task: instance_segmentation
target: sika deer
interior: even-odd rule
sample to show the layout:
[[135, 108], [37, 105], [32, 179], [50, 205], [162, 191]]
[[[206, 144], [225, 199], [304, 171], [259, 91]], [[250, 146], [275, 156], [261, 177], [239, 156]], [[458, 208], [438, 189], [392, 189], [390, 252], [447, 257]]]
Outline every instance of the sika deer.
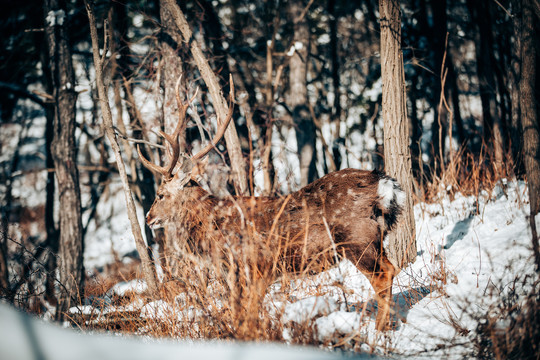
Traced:
[[280, 271], [293, 272], [304, 271], [308, 265], [310, 271], [321, 272], [328, 265], [335, 264], [337, 258], [347, 258], [368, 278], [377, 295], [378, 309], [376, 324], [378, 330], [386, 330], [389, 324], [389, 312], [395, 268], [388, 259], [383, 248], [383, 240], [388, 232], [392, 230], [398, 219], [405, 201], [405, 194], [395, 180], [376, 171], [345, 169], [331, 173], [295, 192], [286, 197], [238, 197], [218, 198], [210, 194], [200, 186], [196, 180], [198, 169], [197, 165], [221, 138], [232, 117], [232, 94], [231, 90], [229, 113], [224, 121], [218, 121], [219, 129], [209, 145], [191, 157], [183, 157], [178, 170], [172, 174], [180, 156], [178, 142], [178, 132], [185, 117], [189, 103], [182, 105], [177, 95], [180, 108], [180, 120], [173, 135], [162, 134], [173, 150], [168, 167], [160, 167], [148, 161], [139, 153], [141, 160], [146, 167], [163, 175], [163, 180], [153, 205], [147, 215], [146, 222], [151, 228], [166, 227], [177, 231], [179, 240], [182, 234], [188, 234], [188, 243], [200, 253], [209, 253], [212, 244], [238, 242], [241, 248], [241, 239], [249, 229], [256, 234], [257, 241], [270, 243], [283, 265]]

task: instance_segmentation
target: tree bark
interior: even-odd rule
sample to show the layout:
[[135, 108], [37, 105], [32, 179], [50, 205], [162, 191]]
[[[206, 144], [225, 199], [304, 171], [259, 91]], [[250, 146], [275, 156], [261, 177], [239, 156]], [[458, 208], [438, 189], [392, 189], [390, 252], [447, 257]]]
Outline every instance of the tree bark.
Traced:
[[538, 54], [537, 51], [538, 41], [536, 37], [538, 33], [537, 23], [539, 19], [534, 14], [534, 1], [530, 0], [523, 0], [522, 5], [521, 68], [520, 95], [521, 121], [523, 136], [523, 140], [524, 162], [527, 175], [530, 205], [530, 223], [532, 231], [532, 243], [538, 272], [540, 272], [540, 253], [538, 237], [538, 230], [536, 226], [535, 218], [539, 216], [540, 210], [540, 132], [539, 128], [537, 103], [538, 89], [536, 89], [537, 77], [536, 70], [538, 65], [537, 58]]
[[501, 121], [498, 111], [497, 100], [497, 86], [495, 78], [495, 72], [493, 54], [494, 45], [490, 7], [490, 2], [468, 0], [471, 16], [473, 20], [478, 26], [479, 34], [476, 44], [476, 58], [477, 70], [483, 114], [484, 140], [487, 144], [492, 144], [493, 158], [495, 164], [498, 172], [503, 171], [504, 144]]
[[514, 173], [520, 178], [525, 172], [523, 161], [523, 144], [521, 122], [520, 95], [521, 65], [521, 42], [522, 0], [512, 0], [512, 7], [513, 17], [512, 21], [513, 25], [513, 34], [511, 44], [511, 51], [510, 68], [508, 69], [510, 84], [511, 110], [510, 123], [510, 148], [512, 157], [514, 164]]
[[310, 36], [309, 27], [306, 16], [303, 12], [305, 5], [302, 0], [290, 0], [287, 8], [289, 19], [293, 24], [293, 31], [292, 46], [294, 46], [295, 50], [290, 59], [289, 68], [289, 104], [295, 126], [297, 145], [297, 149], [300, 165], [301, 187], [305, 186], [317, 178], [316, 165], [316, 148], [315, 144], [316, 136], [316, 128], [309, 112], [307, 90], [307, 75], [309, 40]]
[[[172, 132], [178, 120], [178, 105], [176, 100], [175, 91], [176, 82], [184, 70], [184, 64], [182, 59], [186, 54], [183, 46], [184, 42], [178, 28], [170, 11], [167, 11], [165, 1], [159, 0], [159, 11], [161, 26], [159, 38], [160, 56], [160, 85], [162, 92], [161, 109], [163, 117], [163, 127], [166, 133]], [[182, 255], [181, 249], [178, 248], [178, 242], [184, 241], [177, 238], [174, 232], [169, 233], [161, 229], [155, 229], [156, 236], [163, 245], [163, 261], [166, 272], [173, 276], [177, 276], [178, 264], [178, 260]], [[186, 151], [186, 134], [185, 129], [180, 131], [179, 140], [180, 149], [182, 152]], [[146, 171], [145, 167], [140, 167]]]
[[403, 57], [401, 46], [401, 18], [398, 0], [379, 0], [379, 6], [381, 33], [381, 70], [383, 83], [382, 102], [382, 108], [384, 124], [384, 144], [385, 166], [387, 174], [395, 178], [401, 185], [406, 194], [406, 200], [403, 217], [399, 222], [396, 229], [389, 234], [389, 258], [398, 271], [410, 263], [414, 262], [417, 254], [415, 234], [415, 227], [412, 198], [413, 189], [412, 184], [411, 156], [409, 146], [409, 124], [407, 119]]
[[341, 168], [342, 156], [341, 157], [340, 147], [344, 145], [345, 140], [341, 135], [341, 116], [342, 112], [341, 103], [340, 80], [340, 63], [338, 55], [339, 41], [340, 37], [337, 36], [338, 26], [338, 19], [336, 9], [336, 0], [329, 0], [328, 3], [329, 24], [330, 36], [330, 55], [331, 65], [332, 81], [334, 96], [331, 121], [335, 123], [335, 134], [332, 146], [332, 153], [334, 162], [338, 171]]
[[9, 276], [8, 255], [7, 240], [8, 242], [8, 221], [7, 217], [2, 213], [0, 216], [0, 295], [3, 297], [8, 297], [10, 290]]
[[433, 168], [436, 171], [443, 171], [445, 162], [445, 146], [446, 130], [448, 123], [448, 112], [441, 98], [447, 94], [446, 86], [443, 89], [443, 76], [448, 68], [448, 58], [445, 59], [447, 28], [446, 0], [431, 0], [431, 6], [433, 17], [433, 26], [431, 29], [429, 38], [433, 49], [433, 71], [437, 75], [433, 77], [433, 86], [432, 105], [435, 111], [435, 114], [432, 125], [432, 134], [433, 152], [432, 156]]
[[45, 29], [49, 52], [50, 69], [53, 87], [53, 95], [55, 107], [53, 132], [54, 131], [51, 147], [58, 187], [59, 205], [62, 210], [59, 214], [59, 273], [61, 288], [56, 314], [56, 319], [62, 321], [71, 306], [81, 301], [84, 288], [83, 252], [84, 246], [82, 228], [79, 177], [76, 161], [75, 127], [76, 128], [75, 109], [77, 94], [74, 89], [75, 80], [70, 48], [67, 36], [66, 22], [67, 11], [65, 5], [56, 0], [47, 0], [44, 5], [45, 19]]
[[151, 260], [150, 253], [150, 248], [145, 244], [138, 221], [137, 217], [135, 204], [133, 199], [125, 166], [122, 159], [120, 147], [116, 140], [113, 125], [112, 115], [108, 100], [107, 90], [104, 84], [103, 73], [103, 65], [107, 49], [103, 49], [103, 57], [100, 56], [99, 45], [95, 16], [94, 17], [93, 6], [88, 0], [84, 0], [87, 11], [89, 20], [92, 44], [92, 48], [94, 63], [96, 74], [96, 81], [104, 124], [103, 129], [109, 141], [114, 152], [120, 177], [123, 185], [124, 193], [131, 227], [135, 240], [136, 247], [141, 260], [143, 271], [143, 275], [150, 291], [154, 296], [158, 296], [158, 283], [154, 265]]
[[[218, 80], [215, 74], [212, 70], [200, 47], [194, 38], [192, 32], [182, 11], [175, 0], [163, 0], [162, 7], [170, 13], [182, 35], [184, 41], [189, 44], [191, 52], [199, 70], [208, 88], [218, 119], [224, 120], [227, 116], [228, 110], [227, 102], [224, 97]], [[236, 190], [239, 195], [244, 195], [248, 194], [247, 176], [245, 168], [245, 162], [242, 153], [237, 132], [233, 122], [231, 122], [224, 135], [229, 156]]]
[[[55, 290], [57, 259], [59, 245], [58, 230], [54, 220], [55, 206], [55, 173], [50, 170], [47, 174], [45, 213], [45, 226], [47, 233], [47, 238], [46, 242], [47, 246], [50, 251], [46, 254], [46, 260], [47, 268], [45, 297], [50, 304], [57, 304]], [[52, 147], [54, 131], [55, 111], [54, 104], [46, 103], [44, 107], [46, 119], [45, 140], [46, 162], [47, 169], [54, 169], [54, 162], [52, 153]], [[49, 66], [50, 62], [48, 54], [48, 49], [44, 49], [41, 54], [41, 58], [43, 66], [43, 83], [48, 94], [53, 94], [54, 90], [51, 71]]]
[[[171, 12], [166, 10], [166, 4], [164, 0], [160, 0], [160, 13], [161, 29], [159, 39], [160, 50], [161, 54], [160, 67], [160, 85], [163, 94], [162, 107], [164, 126], [166, 132], [170, 129], [174, 129], [178, 120], [178, 107], [175, 95], [175, 85], [184, 68], [182, 57], [183, 54], [182, 49], [183, 40]], [[179, 143], [181, 151], [185, 151], [186, 143], [185, 131], [180, 131]]]

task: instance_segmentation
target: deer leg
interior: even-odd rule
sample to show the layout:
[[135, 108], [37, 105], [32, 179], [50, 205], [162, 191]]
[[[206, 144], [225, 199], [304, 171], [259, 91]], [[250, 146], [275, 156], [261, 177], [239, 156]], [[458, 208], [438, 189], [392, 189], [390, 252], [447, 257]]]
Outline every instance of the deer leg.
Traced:
[[390, 329], [390, 306], [392, 299], [392, 285], [395, 273], [394, 267], [386, 257], [384, 254], [378, 259], [376, 269], [368, 278], [375, 291], [378, 308], [378, 311], [376, 321], [376, 329], [379, 331], [385, 331]]

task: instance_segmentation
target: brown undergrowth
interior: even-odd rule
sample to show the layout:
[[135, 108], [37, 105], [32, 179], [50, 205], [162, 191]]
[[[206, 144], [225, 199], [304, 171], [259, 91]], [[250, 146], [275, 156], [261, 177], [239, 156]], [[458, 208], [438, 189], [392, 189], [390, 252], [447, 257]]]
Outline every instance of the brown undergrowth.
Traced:
[[415, 190], [416, 202], [433, 203], [439, 202], [442, 194], [448, 195], [452, 199], [458, 192], [466, 196], [474, 196], [478, 197], [482, 190], [490, 192], [502, 179], [514, 178], [518, 175], [511, 156], [507, 153], [504, 163], [499, 165], [495, 164], [489, 152], [488, 147], [484, 144], [478, 154], [474, 154], [465, 147], [461, 147], [459, 151], [455, 152], [439, 171], [434, 171], [431, 169], [421, 175], [420, 180], [416, 182]]
[[[294, 343], [321, 345], [356, 350], [377, 346], [358, 332], [341, 336], [330, 342], [321, 342], [312, 321], [301, 324], [283, 323], [283, 305], [294, 300], [289, 284], [297, 280], [303, 281], [311, 276], [309, 270], [296, 275], [283, 270], [283, 265], [276, 256], [262, 266], [256, 259], [260, 259], [261, 252], [269, 254], [276, 251], [269, 246], [265, 249], [252, 245], [258, 241], [252, 233], [242, 240], [242, 250], [226, 246], [218, 250], [219, 256], [202, 256], [188, 246], [173, 254], [168, 255], [167, 265], [162, 261], [168, 275], [161, 283], [160, 300], [152, 299], [145, 293], [128, 292], [122, 296], [108, 296], [106, 305], [95, 303], [95, 307], [104, 311], [76, 319], [79, 326], [93, 329], [97, 328], [151, 336], [159, 338], [206, 339], [222, 339], [254, 341], [284, 341], [284, 329], [291, 335]], [[503, 178], [514, 176], [510, 161], [503, 171], [492, 165], [485, 153], [475, 156], [460, 150], [439, 174], [430, 176], [416, 192], [417, 200], [427, 203], [439, 203], [444, 195], [452, 199], [458, 193], [479, 197], [483, 189], [489, 193]], [[504, 353], [520, 353], [510, 348], [514, 342], [526, 344], [538, 334], [530, 322], [538, 318], [538, 299], [531, 294], [525, 304], [504, 306], [497, 312], [509, 318], [512, 325], [502, 338], [491, 311], [478, 318], [478, 329], [475, 341], [475, 355]], [[454, 275], [446, 266], [445, 259], [434, 252], [430, 289], [423, 287], [406, 289], [412, 306], [428, 294], [440, 293], [444, 297], [446, 284], [454, 281]], [[120, 275], [121, 266], [96, 279], [96, 283], [87, 287], [87, 294], [96, 294], [95, 301], [103, 301], [102, 297], [117, 281], [137, 278], [140, 274]], [[531, 330], [528, 337], [518, 332], [523, 326]], [[267, 291], [272, 287], [281, 289], [271, 294]], [[500, 304], [511, 304], [503, 298]], [[348, 310], [356, 307], [346, 303]]]
[[[311, 272], [309, 265], [303, 273], [292, 274], [284, 269], [284, 262], [277, 256], [268, 255], [276, 252], [268, 243], [263, 250], [253, 234], [242, 240], [241, 248], [225, 246], [210, 252], [213, 256], [202, 255], [187, 245], [178, 253], [168, 255], [168, 261], [163, 263], [166, 276], [161, 283], [159, 300], [151, 299], [146, 292], [128, 292], [120, 296], [111, 293], [111, 289], [117, 282], [140, 278], [140, 274], [129, 272], [127, 276], [121, 266], [110, 268], [108, 272], [98, 276], [88, 283], [86, 293], [95, 312], [72, 316], [72, 321], [82, 328], [113, 330], [135, 334], [143, 334], [158, 338], [195, 339], [221, 339], [251, 341], [283, 341], [283, 327], [288, 326], [294, 334], [293, 343], [318, 344], [312, 323], [296, 324], [282, 324], [283, 307], [291, 298], [289, 285], [293, 280], [309, 278]], [[267, 254], [269, 261], [260, 262], [261, 253]], [[320, 295], [315, 288], [313, 295]], [[270, 287], [274, 289], [271, 296], [269, 292]]]

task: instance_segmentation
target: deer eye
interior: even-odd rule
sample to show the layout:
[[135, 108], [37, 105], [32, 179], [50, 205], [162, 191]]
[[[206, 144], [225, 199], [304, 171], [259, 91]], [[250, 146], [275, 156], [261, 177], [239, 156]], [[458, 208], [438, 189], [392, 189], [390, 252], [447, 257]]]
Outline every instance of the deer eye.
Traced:
[[164, 195], [162, 194], [157, 194], [157, 196], [159, 200], [163, 200]]

